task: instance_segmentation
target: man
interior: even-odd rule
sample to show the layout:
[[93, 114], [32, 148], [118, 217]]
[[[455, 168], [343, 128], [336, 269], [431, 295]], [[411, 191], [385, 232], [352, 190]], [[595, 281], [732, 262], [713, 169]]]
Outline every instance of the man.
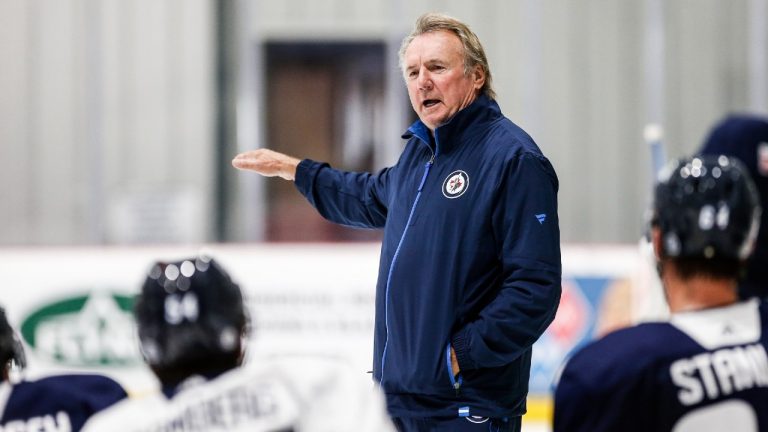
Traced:
[[646, 323], [616, 331], [581, 349], [567, 362], [555, 391], [554, 432], [651, 431], [701, 432], [728, 431], [768, 431], [768, 304], [757, 299], [738, 301], [737, 282], [741, 267], [750, 254], [759, 225], [760, 207], [754, 186], [747, 171], [738, 160], [723, 155], [691, 158], [670, 164], [655, 191], [651, 237], [671, 317], [669, 322]]
[[35, 381], [22, 380], [17, 382], [11, 377], [11, 369], [22, 369], [26, 364], [23, 348], [6, 318], [5, 311], [0, 307], [0, 387], [0, 431], [10, 432], [23, 431], [67, 432], [78, 431], [90, 416], [126, 397], [126, 393], [118, 383], [109, 378], [97, 375], [77, 374], [49, 376]]
[[529, 135], [502, 115], [494, 97], [489, 66], [479, 39], [464, 23], [441, 14], [427, 14], [419, 18], [412, 33], [402, 42], [400, 60], [411, 103], [419, 118], [402, 136], [408, 141], [398, 163], [375, 174], [344, 172], [312, 160], [301, 160], [264, 149], [239, 154], [232, 162], [235, 167], [295, 181], [297, 188], [328, 220], [349, 226], [384, 229], [377, 286], [373, 376], [386, 393], [389, 411], [400, 430], [488, 430], [519, 430], [520, 418], [525, 411], [532, 345], [553, 320], [561, 293], [561, 281], [556, 172]]
[[[753, 115], [733, 114], [727, 116], [712, 128], [700, 151], [704, 155], [714, 155], [723, 154], [737, 158], [746, 166], [756, 185], [763, 209], [768, 207], [768, 118]], [[764, 211], [762, 217], [761, 224], [762, 228], [758, 235], [755, 250], [748, 263], [745, 278], [739, 283], [739, 290], [742, 298], [757, 296], [768, 299], [768, 239], [768, 211]]]
[[281, 358], [275, 361], [263, 360], [242, 366], [247, 318], [240, 288], [217, 262], [206, 257], [198, 257], [171, 263], [158, 262], [150, 270], [134, 309], [142, 351], [146, 361], [161, 383], [162, 393], [125, 401], [105, 411], [87, 423], [85, 431], [129, 431], [138, 432], [185, 431], [215, 432], [219, 431], [380, 432], [394, 430], [386, 414], [383, 398], [363, 380], [350, 375], [340, 362], [314, 358]]

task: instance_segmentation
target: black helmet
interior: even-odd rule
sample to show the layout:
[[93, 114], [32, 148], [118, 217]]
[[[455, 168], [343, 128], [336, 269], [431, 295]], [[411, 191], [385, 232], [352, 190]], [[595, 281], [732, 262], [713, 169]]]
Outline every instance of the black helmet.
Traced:
[[135, 306], [135, 312], [142, 351], [149, 366], [163, 368], [172, 367], [177, 364], [203, 361], [212, 356], [227, 355], [239, 355], [241, 334], [246, 324], [246, 315], [242, 295], [239, 287], [215, 261], [207, 257], [196, 257], [171, 263], [157, 262], [151, 267]]
[[679, 160], [668, 165], [663, 171], [656, 187], [653, 224], [660, 228], [662, 241], [662, 256], [675, 258], [726, 259], [738, 261], [746, 260], [752, 251], [759, 225], [761, 209], [755, 187], [746, 169], [737, 159], [721, 156], [701, 156]]
[[[0, 369], [10, 366], [22, 369], [26, 366], [26, 359], [23, 347], [20, 341], [17, 337], [13, 329], [8, 322], [4, 309], [0, 306]], [[0, 377], [1, 382], [3, 377]]]

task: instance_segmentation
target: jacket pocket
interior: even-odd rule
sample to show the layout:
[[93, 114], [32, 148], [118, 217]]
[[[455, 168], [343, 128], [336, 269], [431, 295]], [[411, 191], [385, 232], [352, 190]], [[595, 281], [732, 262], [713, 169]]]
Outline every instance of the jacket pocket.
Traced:
[[450, 342], [446, 345], [445, 354], [445, 361], [447, 374], [449, 378], [451, 386], [455, 391], [458, 394], [461, 388], [463, 381], [461, 374], [461, 372], [454, 377], [452, 370], [451, 353], [451, 346]]

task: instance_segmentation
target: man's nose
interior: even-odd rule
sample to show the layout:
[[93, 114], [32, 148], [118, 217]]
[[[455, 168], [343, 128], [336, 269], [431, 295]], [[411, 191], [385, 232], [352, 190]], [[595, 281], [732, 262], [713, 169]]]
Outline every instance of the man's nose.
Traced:
[[422, 69], [419, 73], [417, 80], [418, 89], [427, 90], [431, 89], [433, 83], [431, 79], [431, 75], [428, 70]]

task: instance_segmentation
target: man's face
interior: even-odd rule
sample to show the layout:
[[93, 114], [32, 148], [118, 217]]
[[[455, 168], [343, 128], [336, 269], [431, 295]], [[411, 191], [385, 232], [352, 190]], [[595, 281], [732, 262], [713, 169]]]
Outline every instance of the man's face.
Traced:
[[405, 51], [404, 59], [404, 71], [410, 100], [413, 108], [423, 123], [433, 131], [439, 126], [447, 122], [459, 111], [472, 103], [477, 96], [484, 83], [485, 77], [480, 66], [476, 66], [467, 76], [464, 72], [464, 64], [463, 47], [457, 35], [447, 31], [434, 31], [420, 35], [413, 39]]

